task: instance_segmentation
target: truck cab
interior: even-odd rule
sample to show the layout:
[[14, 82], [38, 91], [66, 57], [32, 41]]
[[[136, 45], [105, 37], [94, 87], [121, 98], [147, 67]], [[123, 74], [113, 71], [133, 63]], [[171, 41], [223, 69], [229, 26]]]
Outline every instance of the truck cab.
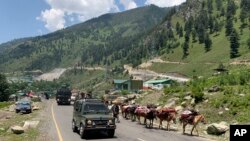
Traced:
[[103, 131], [107, 132], [108, 137], [113, 137], [115, 132], [116, 127], [115, 120], [105, 104], [99, 100], [95, 99], [83, 99], [75, 101], [74, 106], [73, 112], [72, 127], [73, 132], [75, 132], [79, 131], [80, 136], [81, 138], [85, 138], [88, 134], [90, 132], [98, 132]]
[[72, 94], [70, 89], [66, 87], [61, 87], [63, 88], [58, 89], [56, 93], [56, 100], [58, 104], [59, 105], [63, 104], [67, 104], [70, 105], [71, 101], [71, 96]]

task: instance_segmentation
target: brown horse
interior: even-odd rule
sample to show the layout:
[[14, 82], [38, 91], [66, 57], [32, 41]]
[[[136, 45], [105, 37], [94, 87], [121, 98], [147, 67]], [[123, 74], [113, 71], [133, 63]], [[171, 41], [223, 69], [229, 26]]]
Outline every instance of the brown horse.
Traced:
[[128, 107], [128, 104], [124, 103], [120, 104], [121, 113], [124, 118], [127, 117], [126, 113], [125, 112]]
[[[144, 117], [144, 123], [146, 126], [147, 127], [152, 128], [153, 126], [153, 121], [156, 117], [156, 110], [154, 108], [142, 106], [138, 106], [140, 107], [137, 107], [135, 111], [135, 115], [137, 116], [139, 124], [140, 122], [141, 124], [140, 119], [140, 117]], [[149, 126], [147, 123], [147, 118], [149, 121]]]
[[187, 124], [189, 124], [193, 125], [191, 132], [191, 135], [194, 135], [192, 134], [194, 129], [196, 129], [197, 134], [199, 137], [199, 135], [198, 131], [196, 127], [199, 122], [201, 122], [205, 124], [206, 124], [206, 121], [203, 115], [199, 114], [197, 115], [195, 115], [192, 120], [189, 120], [185, 118], [180, 119], [180, 120], [183, 124], [183, 134], [185, 134], [185, 128]]
[[163, 120], [166, 120], [167, 122], [167, 130], [170, 130], [170, 123], [172, 120], [174, 124], [176, 124], [176, 120], [177, 112], [174, 108], [163, 108], [165, 109], [161, 109], [157, 111], [156, 115], [160, 120], [159, 128], [162, 128], [162, 124]]

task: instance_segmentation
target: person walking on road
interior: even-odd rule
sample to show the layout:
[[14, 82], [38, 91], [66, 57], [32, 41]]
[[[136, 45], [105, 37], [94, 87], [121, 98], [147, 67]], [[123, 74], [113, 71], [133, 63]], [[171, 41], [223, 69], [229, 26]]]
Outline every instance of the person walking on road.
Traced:
[[113, 116], [117, 121], [118, 124], [120, 122], [119, 117], [119, 108], [118, 104], [115, 103], [112, 107], [111, 109], [113, 113]]

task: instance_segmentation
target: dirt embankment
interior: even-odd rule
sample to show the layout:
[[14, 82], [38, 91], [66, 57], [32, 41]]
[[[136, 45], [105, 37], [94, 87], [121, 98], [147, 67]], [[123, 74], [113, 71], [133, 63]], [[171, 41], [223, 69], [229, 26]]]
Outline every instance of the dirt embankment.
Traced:
[[140, 65], [139, 64], [139, 68], [150, 68], [148, 67], [152, 66], [153, 63], [159, 63], [174, 64], [188, 64], [184, 62], [177, 62], [169, 61], [165, 61], [160, 58], [154, 58], [151, 60], [149, 60], [145, 62]]
[[237, 60], [230, 63], [232, 65], [250, 65], [250, 60]]
[[37, 77], [36, 80], [43, 80], [52, 81], [59, 78], [67, 69], [63, 68], [57, 68], [51, 71], [52, 72], [45, 73]]
[[172, 74], [167, 74], [157, 73], [153, 71], [146, 69], [135, 69], [128, 65], [124, 65], [124, 69], [130, 74], [128, 75], [132, 75], [134, 78], [135, 79], [145, 80], [152, 79], [157, 77], [164, 78], [169, 78], [175, 80], [179, 82], [186, 82], [190, 80], [189, 78], [181, 76], [179, 76]]

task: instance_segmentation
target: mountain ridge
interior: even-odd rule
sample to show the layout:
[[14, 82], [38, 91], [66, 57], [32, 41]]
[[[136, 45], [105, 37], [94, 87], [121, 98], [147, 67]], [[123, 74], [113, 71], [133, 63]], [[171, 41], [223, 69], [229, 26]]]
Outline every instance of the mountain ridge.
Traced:
[[[117, 58], [116, 54], [120, 54], [121, 50], [125, 46], [130, 46], [132, 42], [141, 35], [146, 33], [150, 29], [159, 23], [164, 17], [168, 10], [168, 8], [160, 8], [153, 5], [143, 7], [123, 12], [111, 14], [106, 14], [90, 20], [46, 35], [34, 37], [26, 40], [11, 44], [6, 44], [9, 47], [3, 47], [5, 44], [0, 45], [4, 53], [1, 54], [0, 61], [1, 71], [12, 70], [14, 71], [38, 69], [45, 70], [50, 70], [56, 67], [65, 67], [72, 66], [79, 63], [89, 65], [111, 63], [111, 58]], [[100, 50], [99, 55], [93, 50]]]

